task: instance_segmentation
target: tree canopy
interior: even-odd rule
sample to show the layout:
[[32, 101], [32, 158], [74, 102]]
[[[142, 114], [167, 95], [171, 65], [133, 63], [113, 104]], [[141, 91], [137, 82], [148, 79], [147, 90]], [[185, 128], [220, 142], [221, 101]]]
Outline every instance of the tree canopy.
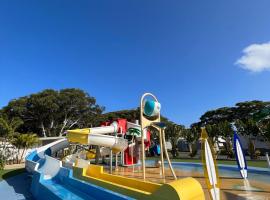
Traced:
[[[249, 139], [249, 152], [252, 158], [256, 152], [255, 149], [255, 143], [254, 139], [258, 136], [262, 136], [270, 142], [270, 102], [268, 102], [253, 100], [255, 101], [248, 101], [236, 103], [234, 107], [224, 107], [213, 110], [207, 111], [200, 117], [200, 121], [191, 125], [191, 127], [206, 127], [209, 136], [213, 141], [213, 142], [217, 141], [218, 137], [222, 137], [226, 140], [227, 146], [231, 146], [231, 139], [233, 135], [232, 123], [236, 126], [238, 133], [245, 136]], [[228, 149], [226, 150], [229, 152], [232, 150]]]
[[224, 107], [213, 110], [208, 111], [203, 114], [200, 118], [200, 120], [199, 124], [201, 125], [212, 124], [216, 124], [223, 121], [234, 122], [237, 120], [246, 120], [248, 119], [259, 120], [268, 116], [270, 116], [270, 102], [266, 102], [254, 100], [255, 101], [249, 101], [236, 103], [236, 105], [232, 107]]
[[[129, 121], [140, 120], [140, 108], [104, 113], [105, 107], [97, 104], [96, 99], [80, 89], [68, 88], [67, 89], [57, 90], [47, 89], [40, 92], [12, 100], [0, 111], [0, 115], [4, 116], [8, 119], [19, 119], [23, 122], [17, 128], [20, 133], [26, 133], [30, 132], [38, 134], [40, 137], [55, 136], [60, 136], [68, 129], [78, 128], [99, 126], [101, 122], [109, 120], [114, 120], [118, 118], [124, 118]], [[165, 122], [167, 127], [174, 127], [176, 124], [170, 121], [165, 117], [161, 116], [162, 121]], [[170, 128], [168, 128], [167, 131], [169, 137], [174, 137]]]
[[[97, 104], [96, 99], [81, 89], [70, 88], [58, 90], [47, 89], [37, 93], [11, 100], [8, 104], [0, 110], [0, 137], [5, 137], [19, 133], [36, 133], [39, 137], [56, 136], [62, 136], [64, 132], [68, 129], [99, 126], [101, 122], [109, 120], [114, 120], [118, 118], [124, 118], [129, 121], [140, 120], [140, 111], [138, 107], [133, 109], [104, 113], [106, 107]], [[234, 123], [240, 134], [248, 136], [250, 138], [260, 135], [270, 140], [270, 102], [267, 102], [254, 100], [236, 103], [235, 106], [219, 108], [205, 112], [200, 118], [200, 121], [192, 124], [190, 128], [186, 128], [182, 125], [174, 123], [162, 115], [160, 120], [165, 123], [167, 128], [165, 130], [166, 139], [172, 143], [172, 148], [176, 151], [179, 137], [184, 137], [189, 145], [190, 151], [192, 153], [200, 136], [200, 128], [205, 126], [210, 137], [215, 143], [219, 137], [224, 137], [229, 146], [231, 146], [230, 142], [233, 134], [231, 124]], [[156, 134], [155, 129], [150, 129], [153, 137], [158, 139], [158, 134]]]
[[20, 128], [20, 132], [32, 132], [36, 133], [40, 136], [46, 137], [47, 136], [61, 136], [66, 129], [88, 126], [97, 123], [97, 117], [106, 109], [96, 103], [96, 99], [80, 89], [68, 88], [69, 89], [55, 90], [49, 89], [27, 96], [16, 99], [10, 101], [7, 106], [2, 109], [2, 114], [4, 114], [10, 119], [14, 118], [14, 117], [22, 119], [24, 123]]

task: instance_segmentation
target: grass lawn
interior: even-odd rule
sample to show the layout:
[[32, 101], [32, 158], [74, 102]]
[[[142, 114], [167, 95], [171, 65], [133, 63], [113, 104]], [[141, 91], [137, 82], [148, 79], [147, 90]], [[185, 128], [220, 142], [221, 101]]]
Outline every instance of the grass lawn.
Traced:
[[25, 169], [23, 168], [19, 169], [14, 169], [4, 170], [0, 170], [0, 181], [4, 180], [2, 179], [6, 179], [8, 178], [22, 173], [25, 172]]
[[[255, 161], [254, 160], [250, 161], [248, 159], [247, 164], [248, 166], [255, 167], [267, 168], [268, 167], [267, 162], [263, 160], [259, 160]], [[201, 163], [201, 160], [199, 159], [184, 159], [178, 158], [176, 159], [171, 159], [171, 161], [180, 162], [188, 162]], [[237, 165], [236, 161], [234, 160], [217, 160], [218, 164]], [[148, 157], [147, 160], [150, 160], [159, 159], [159, 157]]]

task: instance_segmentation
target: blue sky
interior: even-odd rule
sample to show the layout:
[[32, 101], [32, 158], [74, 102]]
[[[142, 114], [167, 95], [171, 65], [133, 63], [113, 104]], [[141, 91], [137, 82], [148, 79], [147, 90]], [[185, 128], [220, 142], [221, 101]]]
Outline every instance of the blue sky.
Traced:
[[58, 0], [38, 1], [2, 0], [0, 4], [0, 67], [1, 71], [0, 86], [0, 107], [5, 106], [9, 100], [23, 96], [49, 88], [59, 89], [70, 87], [81, 88], [97, 98], [99, 104], [106, 106], [106, 111], [134, 108], [138, 106], [140, 96], [145, 92], [152, 92], [157, 96], [162, 104], [162, 113], [175, 122], [187, 125], [196, 121], [205, 111], [224, 106], [233, 106], [236, 102], [256, 99], [261, 100], [270, 100], [270, 74], [269, 69], [270, 47], [270, 1], [232, 0], [221, 1], [209, 0], [202, 1], [188, 0], [149, 1], [141, 0], [136, 1], [126, 0], [107, 1], [103, 0], [89, 1]]

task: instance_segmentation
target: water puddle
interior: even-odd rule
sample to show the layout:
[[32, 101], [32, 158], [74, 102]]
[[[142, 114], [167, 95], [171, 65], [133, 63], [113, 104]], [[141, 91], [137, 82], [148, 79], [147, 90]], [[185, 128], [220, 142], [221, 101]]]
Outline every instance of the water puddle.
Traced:
[[260, 192], [264, 191], [264, 190], [258, 187], [254, 187], [250, 185], [249, 181], [246, 179], [243, 180], [243, 185], [234, 185], [234, 186], [233, 188], [237, 190], [243, 190], [248, 191], [245, 193], [252, 193], [252, 191], [255, 192]]
[[244, 193], [238, 194], [239, 197], [249, 200], [268, 200], [268, 198], [264, 196], [256, 195], [252, 192], [260, 191], [264, 191], [261, 189], [256, 187], [252, 187], [250, 184], [249, 180], [248, 179], [244, 179], [243, 181], [243, 185], [238, 185], [234, 187], [236, 189], [243, 190], [247, 191]]

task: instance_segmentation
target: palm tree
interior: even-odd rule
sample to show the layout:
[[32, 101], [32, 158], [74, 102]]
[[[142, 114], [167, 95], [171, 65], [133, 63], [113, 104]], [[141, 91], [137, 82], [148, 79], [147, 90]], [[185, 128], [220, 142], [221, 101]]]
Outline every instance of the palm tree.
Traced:
[[196, 129], [195, 127], [191, 127], [193, 128], [184, 129], [183, 133], [184, 139], [185, 137], [187, 144], [188, 142], [188, 146], [190, 154], [188, 154], [192, 157], [194, 157], [195, 156], [197, 152], [197, 147], [196, 149], [197, 145], [196, 142], [197, 142], [200, 136], [200, 135]]
[[256, 159], [256, 154], [255, 156], [256, 149], [255, 138], [259, 135], [261, 135], [261, 132], [257, 124], [253, 119], [249, 118], [250, 119], [242, 120], [237, 120], [236, 123], [235, 123], [238, 129], [239, 133], [248, 137], [249, 138], [248, 147], [248, 152], [250, 156], [251, 159]]
[[170, 138], [172, 146], [172, 154], [175, 159], [179, 154], [178, 151], [178, 143], [179, 139], [183, 134], [184, 127], [180, 125], [176, 124], [173, 124], [172, 129], [173, 134], [172, 134]]
[[0, 117], [0, 135], [3, 139], [4, 136], [5, 138], [12, 137], [15, 133], [16, 135], [16, 131], [20, 125], [21, 126], [23, 123], [23, 121], [19, 118], [13, 118], [10, 120], [3, 117]]
[[13, 138], [15, 134], [17, 134], [16, 130], [19, 129], [17, 128], [23, 124], [23, 121], [19, 118], [13, 118], [10, 120], [3, 116], [1, 116], [0, 119], [0, 162], [1, 164], [0, 168], [4, 168], [4, 166], [9, 155], [8, 156], [7, 148], [9, 144], [9, 141]]
[[[12, 141], [12, 143], [18, 150], [17, 159], [18, 163], [22, 163], [21, 162], [24, 156], [25, 152], [27, 149], [32, 147], [39, 143], [39, 140], [36, 134], [30, 133], [28, 134], [19, 134], [15, 135]], [[22, 149], [23, 151], [20, 158], [19, 160], [19, 150], [21, 150]]]

